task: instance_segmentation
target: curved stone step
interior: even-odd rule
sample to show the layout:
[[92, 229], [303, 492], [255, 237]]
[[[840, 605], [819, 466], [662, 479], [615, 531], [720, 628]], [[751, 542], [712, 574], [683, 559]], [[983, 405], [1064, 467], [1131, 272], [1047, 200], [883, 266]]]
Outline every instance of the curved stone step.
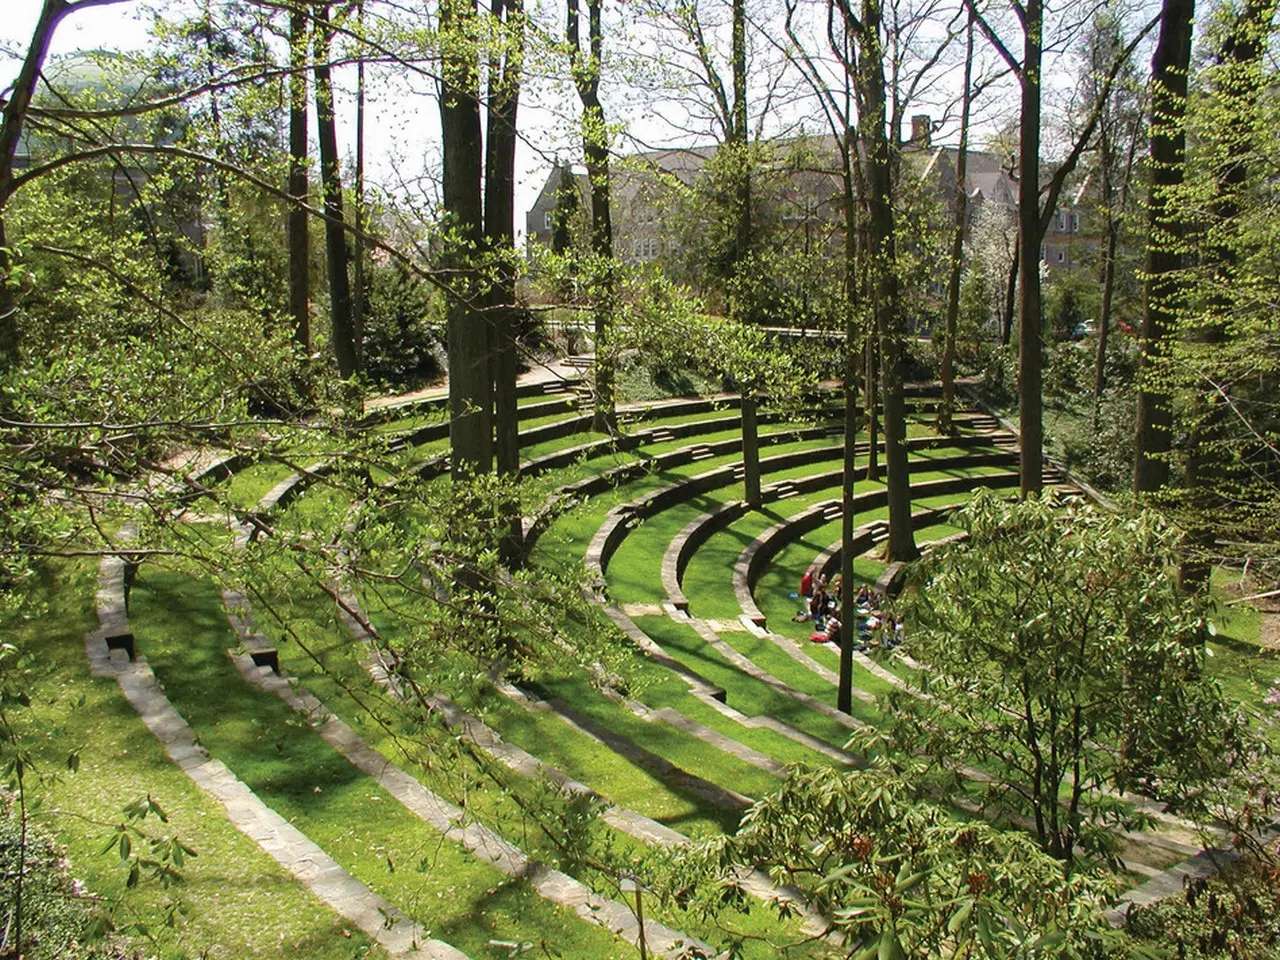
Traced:
[[[726, 702], [725, 690], [715, 686], [669, 654], [616, 606], [610, 605], [604, 608], [606, 613], [649, 659], [677, 674], [686, 682], [692, 695], [734, 723], [749, 729], [767, 729], [812, 749], [842, 764], [857, 765], [858, 758], [772, 717], [744, 714]], [[647, 719], [657, 716], [767, 772], [780, 775], [784, 767], [779, 762], [674, 711], [658, 716], [661, 711], [654, 712], [629, 700], [626, 705], [634, 712]], [[677, 620], [690, 618], [670, 607], [666, 612]]]
[[[685, 835], [635, 811], [612, 804], [592, 789], [503, 738], [480, 720], [462, 710], [441, 694], [429, 697], [428, 703], [449, 727], [477, 748], [519, 774], [530, 777], [546, 777], [567, 791], [588, 795], [607, 804], [600, 815], [610, 826], [643, 842], [663, 846], [685, 845], [691, 841]], [[376, 635], [361, 614], [355, 596], [343, 590], [344, 602], [339, 605], [339, 617], [352, 635], [367, 650], [366, 666], [373, 680], [398, 699], [404, 694], [379, 644]], [[740, 879], [748, 893], [767, 902], [780, 901], [800, 911], [803, 917], [802, 929], [811, 936], [823, 936], [831, 924], [805, 902], [799, 891], [777, 886], [762, 871], [749, 871], [744, 869]], [[782, 773], [782, 766], [673, 710], [649, 711], [645, 718], [666, 722], [748, 762], [767, 767], [771, 772]], [[527, 711], [555, 714], [552, 706], [508, 684], [501, 691]]]
[[[321, 738], [423, 821], [510, 876], [526, 880], [535, 892], [557, 905], [573, 910], [580, 918], [602, 926], [628, 942], [639, 944], [640, 929], [629, 907], [596, 894], [575, 878], [534, 861], [515, 846], [424, 786], [419, 781], [367, 745], [359, 735], [294, 680], [264, 669], [253, 651], [266, 642], [255, 623], [247, 598], [236, 591], [223, 591], [228, 620], [248, 652], [226, 651], [247, 681], [265, 691], [275, 693], [294, 710], [307, 718]], [[696, 939], [647, 919], [644, 926], [646, 944], [660, 954], [675, 956], [684, 951], [700, 951], [709, 956], [710, 948]], [[339, 611], [345, 625], [376, 649], [373, 632], [362, 617], [356, 615], [355, 597], [348, 591], [339, 591]], [[391, 684], [394, 670], [380, 660], [386, 683]]]
[[[812, 506], [773, 525], [758, 535], [743, 550], [735, 563], [733, 574], [733, 587], [743, 614], [761, 627], [765, 626], [765, 616], [754, 600], [754, 590], [766, 563], [793, 541], [840, 517], [842, 513], [840, 500], [830, 500]], [[1004, 487], [1017, 482], [1017, 473], [1004, 472], [929, 481], [913, 487], [913, 493], [922, 497], [968, 492], [977, 487], [990, 487], [992, 481], [1002, 481], [999, 486]], [[886, 490], [876, 490], [854, 496], [855, 510], [881, 506], [887, 499]], [[860, 535], [855, 534], [855, 548], [868, 549], [880, 529], [884, 527], [883, 521], [875, 521], [860, 528]], [[923, 528], [937, 521], [944, 508], [925, 508], [912, 512], [912, 528]]]
[[[229, 821], [332, 909], [396, 956], [413, 954], [436, 960], [467, 960], [464, 954], [445, 942], [427, 937], [421, 927], [350, 874], [304, 834], [270, 808], [220, 762], [199, 746], [192, 730], [164, 694], [143, 657], [128, 661], [107, 648], [107, 634], [128, 625], [124, 599], [124, 563], [117, 557], [104, 557], [100, 564], [97, 596], [100, 627], [85, 636], [86, 652], [92, 675], [113, 678], [152, 734], [162, 743], [168, 756], [201, 790], [224, 805]], [[124, 539], [132, 535], [127, 527], [121, 534]]]

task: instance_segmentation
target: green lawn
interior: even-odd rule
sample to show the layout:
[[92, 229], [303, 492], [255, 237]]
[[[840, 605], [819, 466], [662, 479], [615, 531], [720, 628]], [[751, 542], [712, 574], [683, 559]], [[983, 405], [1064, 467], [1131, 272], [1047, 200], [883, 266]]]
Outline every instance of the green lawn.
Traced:
[[1215, 636], [1207, 645], [1211, 655], [1206, 665], [1207, 672], [1220, 682], [1226, 696], [1256, 712], [1260, 720], [1258, 727], [1275, 748], [1280, 748], [1280, 733], [1276, 721], [1280, 716], [1277, 706], [1265, 703], [1264, 698], [1275, 683], [1280, 680], [1280, 652], [1260, 646], [1261, 615], [1249, 604], [1226, 605], [1228, 584], [1234, 587], [1239, 579], [1238, 572], [1221, 569], [1214, 572], [1211, 582], [1219, 604], [1214, 618]]
[[[145, 922], [154, 940], [139, 936], [133, 941], [140, 955], [238, 960], [242, 957], [287, 955], [302, 960], [385, 956], [382, 950], [329, 909], [227, 821], [223, 805], [205, 795], [170, 761], [113, 680], [89, 677], [83, 635], [97, 624], [91, 608], [97, 573], [91, 561], [47, 565], [33, 593], [49, 606], [39, 619], [6, 619], [6, 641], [38, 653], [42, 670], [31, 711], [19, 712], [15, 731], [27, 743], [41, 775], [38, 789], [45, 801], [36, 815], [48, 824], [67, 851], [73, 875], [84, 879], [90, 892], [120, 903], [116, 925]], [[184, 864], [182, 885], [172, 892], [185, 906], [176, 926], [165, 925], [161, 914], [170, 895], [151, 883], [126, 891], [126, 874], [113, 850], [103, 855], [104, 840], [126, 804], [148, 794], [167, 812], [168, 825], [151, 818], [141, 824], [152, 835], [176, 835], [198, 852]], [[78, 749], [81, 764], [75, 773], [65, 771], [67, 753]], [[178, 613], [175, 636], [189, 636], [189, 627]]]
[[[842, 747], [849, 737], [848, 729], [835, 721], [739, 670], [688, 626], [663, 617], [636, 618], [636, 623], [681, 662], [727, 692], [726, 703], [749, 716], [770, 716], [834, 746]], [[753, 637], [745, 633], [726, 633], [722, 638], [741, 653], [754, 660], [753, 654], [765, 655], [762, 647], [767, 646], [783, 657], [787, 656], [767, 640]], [[821, 680], [787, 657], [797, 671], [785, 667], [789, 679], [798, 679], [801, 670], [817, 681], [808, 692], [821, 699], [823, 694]], [[875, 716], [869, 712], [857, 718], [870, 721]], [[833, 701], [829, 687], [824, 694]]]
[[[134, 629], [167, 692], [204, 744], [267, 802], [383, 896], [474, 958], [511, 955], [491, 941], [529, 941], [574, 957], [632, 957], [637, 951], [531, 893], [424, 825], [320, 739], [283, 702], [246, 684], [225, 655], [235, 643], [212, 586], [176, 574], [148, 571], [134, 593]], [[189, 866], [194, 917], [163, 941], [166, 954], [252, 955], [264, 925], [273, 931], [272, 949], [315, 958], [380, 955], [363, 937], [345, 938], [335, 917], [242, 838], [166, 760], [113, 687], [70, 669], [92, 591], [87, 567], [66, 567], [80, 600], [58, 599], [72, 628], [48, 642], [68, 649], [56, 670], [60, 694], [35, 712], [110, 757], [108, 764], [87, 759], [80, 774], [52, 786], [60, 808], [88, 810], [98, 791], [118, 806], [140, 787], [164, 793], [169, 811], [177, 810], [202, 856]], [[281, 579], [267, 591], [289, 623], [289, 632], [259, 614], [285, 665], [376, 748], [451, 800], [464, 796], [469, 813], [534, 856], [554, 864], [561, 851], [541, 833], [526, 808], [545, 799], [536, 784], [469, 757], [433, 719], [381, 700], [324, 593]], [[527, 710], [482, 681], [484, 667], [460, 651], [444, 651], [430, 681], [509, 740], [600, 793], [608, 803], [631, 809], [698, 839], [735, 831], [739, 814], [711, 802], [673, 777], [649, 771], [553, 715]], [[778, 778], [663, 721], [647, 721], [593, 687], [587, 676], [550, 665], [533, 668], [523, 681], [531, 692], [577, 710], [588, 729], [619, 738], [688, 774], [756, 798], [777, 789]], [[726, 692], [728, 706], [750, 717], [771, 717], [832, 746], [844, 746], [850, 729], [740, 669], [692, 628], [665, 616], [641, 616], [634, 622], [677, 660]], [[694, 616], [731, 621], [740, 613], [732, 573], [741, 551], [766, 529], [840, 493], [835, 479], [825, 489], [767, 504], [716, 533], [697, 550], [683, 578]], [[732, 481], [647, 518], [629, 531], [606, 568], [610, 598], [624, 604], [665, 600], [659, 565], [674, 536], [694, 518], [742, 496], [741, 482]], [[652, 709], [669, 708], [784, 763], [830, 764], [825, 755], [772, 730], [742, 725], [694, 696], [682, 676], [630, 651], [629, 695]], [[534, 550], [534, 567], [581, 570], [582, 555], [609, 509], [741, 459], [733, 453], [641, 475], [558, 516]], [[782, 547], [756, 584], [756, 598], [772, 630], [797, 640], [815, 661], [835, 672], [839, 653], [827, 644], [807, 644], [811, 624], [792, 622], [800, 574], [840, 536], [837, 519]], [[1223, 607], [1207, 668], [1231, 697], [1272, 718], [1263, 696], [1280, 677], [1280, 658], [1259, 647], [1256, 611]], [[714, 419], [714, 432], [646, 445], [636, 452], [602, 454], [523, 482], [528, 505], [536, 506], [557, 486], [678, 449], [738, 436], [738, 412], [727, 410], [639, 420], [630, 430]], [[727, 629], [719, 639], [791, 689], [832, 704], [833, 685], [768, 639]], [[423, 625], [390, 587], [361, 596], [366, 611], [386, 637], [407, 644]], [[343, 513], [350, 494], [318, 483], [276, 518], [281, 527], [303, 529]], [[1001, 448], [948, 446], [912, 451], [912, 483], [1006, 471], [1009, 467], [937, 467], [949, 455], [991, 453]], [[290, 470], [265, 460], [237, 473], [224, 485], [230, 502], [249, 508]], [[644, 846], [600, 821], [588, 828], [593, 842], [625, 861], [646, 858]], [[730, 921], [753, 938], [800, 937], [758, 906]], [[718, 936], [701, 919], [655, 905], [656, 919], [708, 939]], [[762, 457], [837, 445], [840, 438], [788, 438], [761, 450]], [[523, 460], [579, 445], [604, 435], [584, 432], [522, 449]], [[765, 484], [839, 470], [839, 456], [828, 461], [765, 474]], [[75, 859], [96, 853], [93, 831], [58, 824]], [[443, 439], [389, 457], [387, 471], [448, 449]], [[66, 705], [77, 697], [106, 709], [108, 719], [92, 728]], [[80, 873], [112, 890], [122, 882], [108, 857]], [[854, 685], [878, 697], [892, 689], [882, 678], [855, 665]], [[875, 558], [857, 557], [854, 578], [871, 583], [884, 568]], [[916, 531], [917, 544], [952, 535], [958, 528], [940, 521]], [[910, 437], [932, 436], [932, 411], [918, 411], [907, 426]], [[878, 706], [854, 699], [854, 718], [873, 725], [882, 721]], [[373, 431], [390, 435], [431, 418], [407, 414]], [[760, 960], [784, 954], [763, 940], [750, 940], [746, 955]], [[262, 892], [289, 914], [270, 923], [263, 919]], [[581, 415], [570, 411], [523, 421], [525, 430]], [[915, 509], [959, 502], [963, 493], [913, 500]], [[579, 877], [610, 896], [606, 876], [583, 867]], [[907, 679], [914, 672], [880, 651], [882, 666]], [[765, 426], [763, 433], [780, 437], [798, 428], [793, 424]], [[879, 508], [857, 513], [858, 525], [887, 515]], [[48, 763], [56, 762], [51, 741], [41, 746]], [[124, 770], [119, 788], [108, 782], [116, 767]], [[219, 907], [232, 910], [225, 937]], [[159, 896], [144, 890], [141, 901], [154, 907]], [[859, 481], [859, 494], [884, 485]]]
[[[414, 770], [426, 786], [447, 797], [465, 795], [468, 812], [534, 857], [555, 864], [563, 852], [549, 841], [526, 812], [545, 802], [540, 786], [506, 770], [497, 772], [502, 788], [494, 787], [495, 768], [476, 765], [467, 754], [457, 751], [451, 733], [413, 721], [413, 711], [387, 704], [381, 707], [358, 657], [359, 651], [334, 624], [333, 604], [315, 590], [308, 600], [296, 586], [286, 599], [294, 641], [279, 643], [282, 665], [389, 758], [403, 764], [406, 752], [417, 758], [433, 758]], [[503, 737], [597, 791], [610, 802], [629, 808], [698, 839], [736, 828], [737, 819], [698, 796], [661, 781], [552, 715], [526, 711], [484, 684], [458, 683], [458, 677], [484, 676], [480, 665], [454, 654], [437, 670], [445, 693], [493, 726]], [[674, 728], [665, 728], [664, 735], [643, 738], [645, 748], [688, 770], [704, 764], [708, 747]], [[365, 598], [365, 610], [387, 639], [395, 643], [410, 642], [395, 614], [406, 607], [385, 590]], [[611, 858], [645, 858], [640, 842], [598, 820], [590, 827], [596, 850], [608, 850]], [[723, 935], [699, 918], [669, 906], [650, 906], [655, 919], [712, 941]], [[764, 937], [791, 939], [796, 931], [770, 916], [762, 904], [754, 903], [737, 921]], [[604, 895], [616, 896], [614, 875], [580, 867], [577, 876]], [[765, 960], [771, 949], [759, 944], [747, 954]], [[586, 695], [576, 691], [568, 695], [576, 706]], [[602, 711], [615, 707], [612, 701], [601, 700]]]
[[134, 630], [169, 698], [191, 725], [201, 743], [274, 809], [334, 857], [343, 867], [438, 936], [474, 957], [506, 955], [488, 944], [493, 939], [552, 943], [583, 957], [625, 957], [635, 952], [600, 929], [546, 902], [521, 882], [512, 880], [440, 836], [349, 763], [303, 723], [281, 699], [247, 685], [228, 658], [225, 649], [237, 646], [220, 608], [220, 596], [208, 585], [175, 575], [156, 574], [135, 588], [132, 615]]

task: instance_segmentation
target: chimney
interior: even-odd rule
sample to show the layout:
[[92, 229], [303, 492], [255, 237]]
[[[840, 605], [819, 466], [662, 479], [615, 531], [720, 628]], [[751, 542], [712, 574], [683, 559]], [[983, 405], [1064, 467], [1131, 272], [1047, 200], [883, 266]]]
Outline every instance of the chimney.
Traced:
[[912, 122], [911, 142], [922, 148], [928, 148], [931, 142], [932, 124], [931, 117], [927, 114], [912, 115]]

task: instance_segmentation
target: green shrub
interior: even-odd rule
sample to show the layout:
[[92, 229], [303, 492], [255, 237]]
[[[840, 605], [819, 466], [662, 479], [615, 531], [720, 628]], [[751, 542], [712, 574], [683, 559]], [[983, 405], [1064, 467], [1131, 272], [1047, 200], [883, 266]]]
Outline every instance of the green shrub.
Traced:
[[1131, 480], [1135, 451], [1134, 442], [1136, 414], [1136, 400], [1131, 392], [1108, 390], [1100, 404], [1096, 430], [1087, 411], [1069, 420], [1063, 418], [1057, 422], [1058, 441], [1065, 464], [1103, 490], [1121, 490], [1126, 488]]
[[0, 956], [20, 956], [27, 959], [110, 956], [109, 948], [100, 943], [101, 950], [87, 946], [94, 924], [92, 902], [70, 876], [70, 865], [52, 839], [35, 823], [28, 819], [24, 838], [21, 818], [12, 804], [7, 801], [0, 822], [0, 899], [3, 903], [3, 920], [0, 924]]
[[1127, 928], [1135, 938], [1157, 947], [1159, 955], [1188, 960], [1266, 960], [1280, 956], [1280, 872], [1274, 864], [1246, 858], [1212, 878], [1190, 880], [1180, 896], [1171, 897], [1154, 905], [1133, 910]]
[[442, 298], [400, 264], [372, 266], [369, 280], [369, 307], [365, 322], [363, 345], [363, 362], [368, 376], [376, 381], [398, 386], [415, 385], [440, 376], [445, 324]]
[[1015, 394], [1016, 355], [1011, 348], [995, 345], [981, 360], [981, 391], [988, 400], [998, 406], [1006, 406], [1013, 401]]

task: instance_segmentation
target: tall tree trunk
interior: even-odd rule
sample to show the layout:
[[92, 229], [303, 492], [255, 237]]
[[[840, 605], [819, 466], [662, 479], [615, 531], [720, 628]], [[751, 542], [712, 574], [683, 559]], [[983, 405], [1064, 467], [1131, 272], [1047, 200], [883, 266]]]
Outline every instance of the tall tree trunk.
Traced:
[[743, 388], [741, 396], [741, 420], [744, 473], [744, 497], [747, 504], [753, 509], [758, 509], [762, 506], [761, 477], [759, 454], [758, 414], [756, 397], [753, 389], [748, 385]]
[[332, 31], [329, 20], [329, 4], [325, 3], [316, 8], [315, 63], [314, 67], [317, 126], [324, 204], [327, 272], [329, 288], [333, 346], [342, 379], [353, 377], [358, 370], [358, 360], [355, 348], [349, 273], [349, 255], [344, 224], [344, 204], [337, 144], [333, 95], [329, 62]]
[[[289, 302], [295, 337], [305, 358], [309, 358], [312, 352], [309, 293], [309, 241], [308, 214], [302, 207], [308, 196], [307, 141], [307, 17], [305, 11], [299, 8], [290, 12], [290, 80], [289, 143], [290, 155], [288, 193], [295, 202], [289, 209], [287, 220], [287, 234], [289, 273]], [[303, 361], [309, 370], [309, 359]]]
[[[837, 691], [837, 708], [846, 713], [851, 713], [853, 656], [853, 646], [857, 638], [857, 624], [853, 612], [853, 534], [855, 527], [856, 444], [860, 418], [858, 403], [858, 372], [863, 356], [858, 347], [859, 331], [858, 314], [855, 308], [859, 293], [860, 279], [859, 239], [861, 235], [857, 189], [855, 128], [845, 124], [841, 144], [842, 184], [842, 202], [845, 224], [844, 249], [845, 337], [842, 345], [844, 362], [843, 413], [844, 418], [841, 499], [841, 587], [839, 601], [842, 613], [840, 658]], [[874, 400], [868, 400], [869, 419], [874, 420]], [[846, 90], [850, 77], [845, 73]]]
[[1013, 252], [1006, 284], [1006, 292], [1004, 304], [1004, 310], [1001, 323], [1001, 345], [1008, 348], [1012, 340], [1012, 333], [1017, 305], [1018, 281], [1021, 259], [1021, 245], [1015, 235]]
[[881, 326], [881, 370], [884, 416], [885, 456], [889, 533], [887, 561], [908, 561], [920, 556], [914, 540], [911, 512], [910, 469], [906, 440], [902, 337], [900, 332], [889, 326]]
[[734, 274], [740, 270], [749, 252], [752, 240], [752, 183], [750, 158], [747, 154], [749, 132], [748, 127], [746, 30], [745, 0], [732, 0], [731, 71], [733, 92], [731, 140], [741, 154], [735, 196]]
[[879, 399], [878, 392], [879, 371], [877, 351], [878, 344], [873, 317], [872, 328], [868, 332], [863, 352], [864, 367], [864, 399], [868, 438], [868, 453], [867, 480], [878, 481], [880, 477], [879, 454], [879, 421], [878, 412]]
[[1163, 0], [1158, 42], [1152, 61], [1151, 94], [1152, 128], [1150, 151], [1151, 184], [1148, 205], [1148, 229], [1145, 302], [1140, 357], [1134, 488], [1135, 495], [1151, 494], [1167, 486], [1170, 467], [1168, 459], [1172, 441], [1172, 412], [1169, 391], [1157, 381], [1166, 374], [1160, 369], [1168, 347], [1167, 340], [1175, 319], [1173, 301], [1179, 289], [1177, 274], [1182, 262], [1175, 242], [1179, 227], [1170, 192], [1183, 181], [1185, 150], [1185, 113], [1195, 0]]
[[[494, 282], [489, 292], [489, 314], [492, 321], [496, 465], [499, 474], [513, 478], [519, 473], [519, 443], [517, 397], [517, 338], [516, 273], [514, 257], [514, 212], [516, 125], [524, 43], [522, 0], [492, 0], [491, 13], [496, 25], [503, 24], [503, 56], [492, 55], [489, 64], [489, 105], [487, 131], [485, 190], [485, 244], [494, 257]], [[519, 561], [522, 551], [522, 521], [517, 499], [510, 499], [510, 513], [499, 522], [506, 532], [499, 545], [503, 560], [510, 567]]]
[[[860, 357], [855, 347], [857, 328], [855, 312], [848, 308], [846, 316], [844, 357], [845, 361], [843, 392], [844, 406], [844, 447], [842, 461], [841, 506], [841, 585], [838, 599], [841, 615], [839, 672], [837, 688], [837, 709], [847, 714], [852, 712], [853, 646], [857, 639], [857, 622], [854, 599], [854, 563], [853, 536], [855, 527], [856, 481], [856, 437], [859, 419], [857, 401], [857, 379]], [[846, 239], [847, 248], [855, 244]], [[847, 278], [846, 283], [852, 286], [853, 281]]]
[[603, 0], [587, 0], [588, 18], [588, 46], [585, 51], [581, 43], [579, 0], [567, 0], [566, 34], [569, 44], [572, 74], [583, 110], [581, 121], [584, 155], [590, 187], [591, 203], [591, 248], [596, 260], [597, 284], [592, 294], [595, 344], [593, 430], [614, 434], [617, 430], [614, 390], [614, 363], [609, 338], [613, 309], [614, 283], [608, 136], [603, 109], [599, 97], [599, 83], [603, 48], [601, 10]]
[[[228, 159], [221, 115], [220, 90], [215, 84], [218, 78], [218, 68], [215, 64], [213, 41], [215, 31], [210, 0], [204, 0], [202, 31], [206, 57], [205, 68], [206, 78], [211, 87], [208, 95], [209, 115], [213, 137], [213, 152], [216, 158], [224, 162]], [[225, 229], [229, 226], [230, 202], [224, 169], [215, 166], [210, 172], [214, 188], [214, 203], [219, 227]]]
[[881, 386], [883, 399], [887, 497], [889, 524], [887, 560], [908, 561], [918, 557], [911, 521], [909, 468], [906, 444], [905, 403], [903, 390], [901, 313], [893, 204], [893, 173], [890, 141], [886, 127], [886, 96], [881, 38], [882, 12], [879, 0], [863, 0], [861, 26], [858, 36], [860, 63], [859, 80], [863, 123], [868, 215], [872, 269], [873, 302], [881, 354]]
[[[354, 263], [354, 288], [352, 308], [352, 336], [357, 368], [362, 366], [365, 319], [367, 308], [365, 229], [365, 62], [362, 54], [357, 58], [356, 141], [353, 199], [355, 232], [353, 257]], [[364, 36], [364, 0], [357, 0], [359, 33]]]
[[17, 321], [17, 299], [8, 282], [16, 262], [8, 246], [4, 218], [0, 213], [0, 374], [17, 364], [19, 352], [19, 329]]
[[1102, 251], [1102, 305], [1098, 311], [1098, 338], [1097, 349], [1093, 357], [1093, 429], [1098, 430], [1098, 406], [1102, 401], [1102, 393], [1107, 384], [1107, 340], [1111, 332], [1111, 300], [1115, 296], [1116, 274], [1116, 244], [1120, 242], [1120, 218], [1115, 209], [1115, 187], [1111, 180], [1111, 168], [1115, 146], [1109, 134], [1103, 129], [1100, 146], [1102, 173], [1102, 204], [1106, 207], [1107, 225], [1106, 245]]
[[490, 473], [493, 467], [493, 414], [489, 324], [477, 307], [478, 285], [475, 258], [482, 241], [481, 184], [483, 165], [478, 86], [478, 52], [475, 45], [476, 0], [442, 0], [440, 5], [441, 65], [442, 199], [449, 234], [441, 260], [451, 279], [447, 313], [447, 335], [452, 469], [457, 477]]
[[1041, 81], [1043, 0], [1028, 0], [1025, 7], [1024, 50], [1020, 74], [1021, 100], [1018, 221], [1021, 255], [1019, 313], [1019, 375], [1020, 491], [1025, 496], [1041, 491], [1043, 475], [1042, 344], [1042, 319], [1039, 247], [1042, 239], [1039, 180], [1041, 117]]
[[966, 33], [966, 46], [959, 139], [956, 164], [956, 191], [944, 334], [944, 345], [940, 374], [942, 390], [942, 401], [938, 413], [937, 425], [940, 433], [952, 432], [955, 395], [954, 371], [960, 302], [964, 240], [967, 217], [967, 147], [971, 102], [973, 44], [973, 16], [970, 10]]
[[758, 419], [758, 401], [754, 384], [748, 382], [741, 385], [740, 423], [742, 435], [742, 444], [744, 499], [754, 509], [758, 509], [762, 504], [761, 486], [762, 482], [759, 446]]
[[[752, 240], [752, 187], [748, 137], [746, 27], [745, 0], [732, 0], [731, 61], [732, 104], [726, 147], [735, 155], [734, 224], [733, 259], [731, 273], [735, 280], [740, 277], [746, 266]], [[747, 503], [756, 509], [761, 506], [761, 474], [759, 458], [757, 403], [754, 384], [741, 384], [742, 394], [741, 423], [743, 436], [744, 494]], [[734, 307], [735, 319], [741, 322], [752, 322], [755, 318], [742, 310], [739, 298], [735, 297], [729, 301]]]

